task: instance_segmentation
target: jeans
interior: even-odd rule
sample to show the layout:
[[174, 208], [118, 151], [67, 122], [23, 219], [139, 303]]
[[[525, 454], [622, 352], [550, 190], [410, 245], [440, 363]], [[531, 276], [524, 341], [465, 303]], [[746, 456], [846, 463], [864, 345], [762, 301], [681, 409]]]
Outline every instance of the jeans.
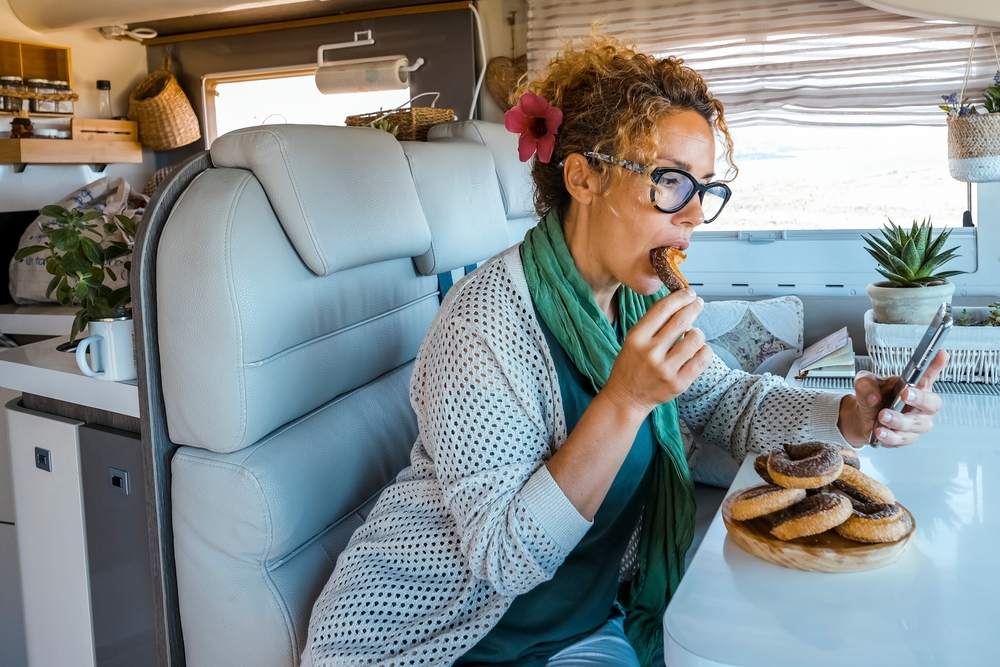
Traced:
[[[547, 667], [639, 667], [638, 659], [635, 652], [625, 634], [623, 627], [624, 613], [614, 615], [592, 634], [555, 654], [547, 663]], [[654, 659], [652, 667], [664, 667], [664, 659], [662, 652]]]

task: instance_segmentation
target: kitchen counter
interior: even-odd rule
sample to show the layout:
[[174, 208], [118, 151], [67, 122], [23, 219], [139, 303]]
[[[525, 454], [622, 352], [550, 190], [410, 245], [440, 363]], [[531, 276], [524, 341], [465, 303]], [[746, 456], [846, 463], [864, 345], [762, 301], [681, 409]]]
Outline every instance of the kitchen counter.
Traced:
[[68, 336], [63, 336], [0, 351], [0, 387], [137, 418], [139, 417], [139, 402], [137, 381], [119, 382], [104, 381], [85, 376], [78, 367], [73, 353], [57, 351], [57, 346], [68, 341]]

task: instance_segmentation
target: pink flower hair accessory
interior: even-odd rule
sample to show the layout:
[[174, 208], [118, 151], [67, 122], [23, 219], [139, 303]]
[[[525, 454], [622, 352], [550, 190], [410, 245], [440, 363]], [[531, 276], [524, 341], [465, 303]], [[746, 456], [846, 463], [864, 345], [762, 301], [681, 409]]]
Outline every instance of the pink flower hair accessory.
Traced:
[[509, 131], [520, 135], [518, 146], [519, 158], [522, 162], [528, 161], [532, 155], [537, 153], [539, 161], [546, 163], [550, 162], [554, 151], [555, 137], [563, 119], [563, 112], [558, 108], [554, 107], [544, 98], [531, 92], [525, 92], [517, 105], [505, 113], [505, 127]]

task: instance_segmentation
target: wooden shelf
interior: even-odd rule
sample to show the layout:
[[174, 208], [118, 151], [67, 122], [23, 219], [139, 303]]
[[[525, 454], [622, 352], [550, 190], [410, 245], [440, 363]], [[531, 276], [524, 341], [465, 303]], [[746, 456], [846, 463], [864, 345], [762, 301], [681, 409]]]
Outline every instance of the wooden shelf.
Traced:
[[73, 118], [71, 122], [71, 139], [37, 138], [0, 139], [0, 164], [12, 164], [18, 174], [29, 164], [94, 164], [96, 171], [103, 171], [108, 163], [142, 163], [142, 149], [138, 139], [137, 123], [133, 121]]
[[[29, 118], [41, 117], [50, 118], [73, 118], [75, 115], [68, 113], [34, 112], [29, 112]], [[16, 116], [15, 112], [7, 111], [0, 111], [0, 116]]]
[[58, 46], [0, 39], [0, 76], [20, 76], [26, 81], [30, 78], [64, 81], [73, 86], [70, 49]]

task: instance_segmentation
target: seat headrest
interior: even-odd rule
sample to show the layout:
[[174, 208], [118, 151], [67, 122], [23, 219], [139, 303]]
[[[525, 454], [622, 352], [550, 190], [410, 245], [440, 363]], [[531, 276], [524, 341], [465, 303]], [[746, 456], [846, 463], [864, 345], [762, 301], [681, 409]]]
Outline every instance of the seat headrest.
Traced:
[[502, 124], [474, 120], [437, 124], [428, 132], [428, 142], [458, 139], [475, 142], [486, 146], [491, 152], [496, 168], [496, 174], [499, 181], [507, 219], [515, 219], [527, 217], [536, 217], [533, 201], [533, 185], [529, 163], [521, 162], [518, 157], [518, 136], [506, 130]]
[[[430, 234], [399, 142], [387, 133], [376, 129], [299, 125], [272, 125], [245, 128], [225, 134], [212, 144], [211, 155], [215, 166], [249, 169], [261, 184], [281, 225], [301, 259], [312, 272], [320, 276], [381, 261], [421, 255], [429, 249]], [[378, 220], [377, 243], [371, 225], [372, 220]]]
[[509, 246], [507, 223], [493, 159], [487, 147], [469, 142], [402, 142], [402, 147], [408, 161], [413, 181], [431, 233], [430, 251], [414, 259], [418, 270], [425, 275], [433, 275], [481, 262]]

